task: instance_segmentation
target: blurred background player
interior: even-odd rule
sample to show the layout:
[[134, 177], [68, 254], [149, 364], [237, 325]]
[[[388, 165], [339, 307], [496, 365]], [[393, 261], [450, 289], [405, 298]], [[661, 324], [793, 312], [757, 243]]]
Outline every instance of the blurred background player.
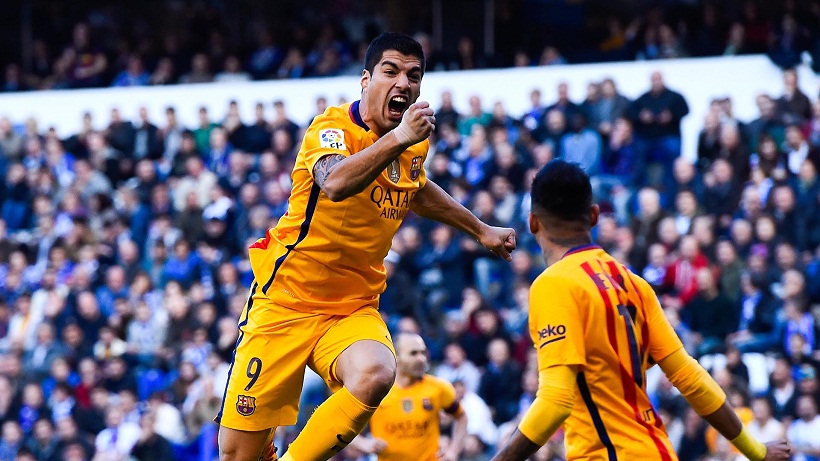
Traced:
[[[433, 461], [439, 460], [458, 461], [467, 433], [467, 416], [456, 397], [455, 389], [451, 383], [426, 373], [429, 368], [429, 354], [423, 339], [418, 334], [400, 333], [394, 341], [397, 361], [397, 374], [394, 386], [379, 406], [370, 421], [371, 437], [358, 436], [350, 445], [366, 453], [377, 453], [379, 461], [402, 461], [406, 460]], [[451, 440], [445, 451], [439, 448], [440, 428], [439, 415], [442, 410], [454, 418]]]
[[750, 460], [788, 460], [790, 450], [785, 441], [771, 442], [765, 445], [753, 437], [738, 418], [721, 388], [695, 360], [689, 356], [666, 318], [650, 285], [618, 262], [592, 241], [591, 230], [597, 223], [600, 210], [593, 202], [589, 177], [577, 165], [554, 159], [542, 168], [533, 181], [530, 228], [542, 250], [548, 268], [533, 283], [530, 294], [530, 331], [538, 354], [539, 388], [536, 398], [508, 442], [492, 460], [497, 461], [523, 461], [536, 452], [563, 422], [566, 430], [567, 459], [645, 459], [676, 460], [677, 456], [646, 392], [646, 370], [656, 362], [693, 408]]

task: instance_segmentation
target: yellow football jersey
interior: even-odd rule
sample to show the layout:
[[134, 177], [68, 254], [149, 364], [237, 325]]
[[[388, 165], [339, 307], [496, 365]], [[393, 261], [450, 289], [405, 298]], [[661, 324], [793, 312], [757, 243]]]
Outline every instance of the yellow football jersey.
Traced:
[[316, 117], [307, 130], [297, 156], [292, 175], [293, 186], [287, 212], [267, 234], [250, 247], [249, 254], [255, 277], [263, 293], [277, 304], [303, 312], [346, 315], [364, 306], [375, 306], [385, 287], [386, 279], [383, 261], [389, 250], [394, 236], [409, 209], [411, 200], [427, 180], [423, 166], [429, 147], [427, 140], [410, 147], [362, 192], [339, 202], [332, 202], [313, 181], [313, 167], [320, 158], [328, 154], [353, 155], [372, 145], [378, 138], [361, 119], [357, 102], [328, 108], [322, 115]]
[[449, 382], [426, 374], [422, 380], [406, 388], [395, 385], [382, 402], [370, 420], [370, 429], [373, 437], [384, 440], [387, 446], [378, 456], [379, 461], [436, 461], [440, 434], [439, 413], [442, 410], [458, 417], [462, 412], [459, 404], [455, 399], [455, 390]]
[[545, 270], [532, 284], [530, 296], [530, 332], [537, 351], [540, 370], [557, 365], [575, 365], [579, 367], [575, 405], [571, 414], [565, 422], [567, 459], [604, 460], [659, 460], [668, 461], [677, 459], [661, 421], [657, 416], [646, 393], [645, 370], [683, 346], [666, 319], [655, 294], [647, 282], [631, 272], [595, 244], [571, 249], [563, 258]]

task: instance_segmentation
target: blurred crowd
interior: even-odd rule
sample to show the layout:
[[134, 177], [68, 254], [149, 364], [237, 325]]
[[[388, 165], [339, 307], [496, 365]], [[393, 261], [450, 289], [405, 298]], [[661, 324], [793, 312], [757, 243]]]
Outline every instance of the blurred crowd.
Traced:
[[[820, 316], [820, 101], [799, 91], [796, 72], [784, 71], [781, 94], [755, 96], [761, 114], [755, 120], [736, 120], [730, 99], [688, 102], [653, 73], [645, 94], [632, 101], [619, 93], [616, 81], [588, 82], [586, 100], [570, 101], [568, 82], [547, 93], [532, 89], [530, 110], [509, 115], [503, 102], [470, 97], [468, 112], [458, 113], [448, 92], [436, 106], [437, 126], [425, 166], [429, 176], [486, 223], [517, 228], [519, 245], [510, 265], [493, 257], [473, 241], [445, 226], [408, 216], [385, 261], [389, 282], [380, 309], [391, 331], [417, 331], [427, 340], [435, 374], [453, 382], [471, 423], [463, 460], [483, 460], [507, 436], [535, 396], [537, 375], [527, 324], [528, 286], [545, 265], [527, 228], [530, 182], [536, 171], [553, 157], [577, 162], [588, 171], [602, 212], [595, 241], [655, 287], [667, 315], [688, 349], [712, 372], [755, 435], [765, 440], [787, 436], [807, 460], [820, 455], [818, 320]], [[161, 120], [152, 120], [143, 108], [133, 121], [112, 110], [106, 128], [84, 113], [82, 130], [66, 138], [12, 113], [0, 119], [0, 344], [0, 460], [213, 460], [216, 454], [214, 416], [220, 407], [241, 312], [253, 277], [245, 250], [287, 211], [291, 171], [304, 127], [292, 122], [282, 101], [257, 103], [255, 120], [242, 120], [236, 101], [216, 115], [202, 107], [197, 126], [181, 126], [172, 106]], [[690, 410], [654, 367], [647, 388], [682, 460], [733, 459], [730, 448]], [[680, 156], [680, 123], [691, 103], [709, 105], [694, 162]], [[307, 375], [300, 422], [327, 396], [323, 381]], [[534, 459], [562, 459], [560, 433]], [[276, 438], [280, 447], [298, 432], [298, 428], [282, 428]], [[347, 449], [338, 459], [355, 460], [362, 455]], [[321, 113], [329, 102], [319, 97], [316, 112]]]
[[[90, 4], [34, 9], [30, 41], [0, 53], [0, 66], [4, 71], [0, 91], [158, 85], [359, 75], [368, 40], [377, 34], [386, 16], [420, 16], [405, 26], [417, 31], [432, 30], [428, 2], [422, 2], [417, 13], [391, 11], [392, 6], [377, 2], [368, 9], [308, 2], [301, 15], [282, 5], [257, 6], [257, 11], [243, 4], [229, 6], [219, 1], [191, 1], [145, 3]], [[485, 49], [482, 27], [449, 26], [437, 47], [429, 33], [418, 32], [415, 37], [424, 45], [429, 71], [628, 60], [672, 59], [689, 56], [729, 56], [766, 52], [776, 64], [786, 69], [801, 63], [807, 53], [814, 69], [820, 72], [820, 0], [791, 0], [772, 2], [759, 0], [713, 1], [557, 1], [499, 0], [495, 2], [495, 42], [491, 50]], [[448, 22], [459, 13], [457, 5], [441, 13]], [[22, 33], [9, 33], [8, 40], [18, 40]], [[9, 31], [24, 27], [16, 22]]]

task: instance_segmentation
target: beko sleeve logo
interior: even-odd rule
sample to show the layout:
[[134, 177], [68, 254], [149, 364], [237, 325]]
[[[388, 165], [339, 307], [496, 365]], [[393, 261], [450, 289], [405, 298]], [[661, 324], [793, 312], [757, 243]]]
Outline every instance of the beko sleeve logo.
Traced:
[[543, 328], [538, 331], [539, 339], [541, 342], [539, 349], [551, 343], [556, 342], [562, 340], [566, 338], [566, 327], [562, 324], [557, 325], [547, 325]]

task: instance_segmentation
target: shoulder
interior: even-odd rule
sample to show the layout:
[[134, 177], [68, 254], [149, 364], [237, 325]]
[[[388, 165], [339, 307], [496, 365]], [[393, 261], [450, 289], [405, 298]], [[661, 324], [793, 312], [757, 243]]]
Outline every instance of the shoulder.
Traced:
[[532, 289], [546, 289], [544, 288], [552, 289], [559, 287], [562, 289], [580, 285], [576, 277], [572, 277], [567, 269], [566, 265], [559, 261], [548, 268], [538, 275], [532, 284]]
[[651, 292], [654, 296], [654, 290], [650, 284], [642, 277], [634, 272], [630, 269], [624, 266], [625, 271], [629, 282], [638, 290], [642, 292]]
[[348, 112], [349, 104], [338, 106], [333, 106], [328, 108], [321, 114], [316, 116], [311, 122], [308, 128], [308, 131], [313, 131], [331, 129], [339, 129], [347, 131], [356, 126], [350, 118]]

